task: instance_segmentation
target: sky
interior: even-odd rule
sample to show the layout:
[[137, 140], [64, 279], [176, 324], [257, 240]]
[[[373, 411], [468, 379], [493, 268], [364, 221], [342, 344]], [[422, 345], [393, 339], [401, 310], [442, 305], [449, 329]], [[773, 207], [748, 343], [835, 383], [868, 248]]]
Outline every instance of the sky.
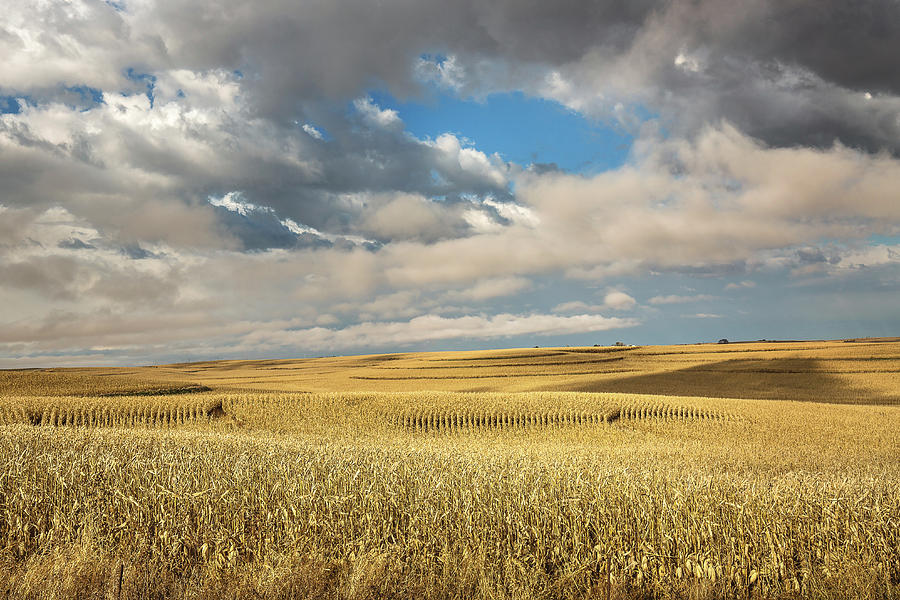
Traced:
[[605, 344], [664, 344], [763, 339], [825, 339], [900, 335], [900, 8], [895, 0], [745, 0], [564, 0], [552, 3], [459, 0], [293, 1], [24, 0], [6, 6], [0, 19], [0, 301], [0, 368], [149, 364], [231, 358], [277, 358], [406, 351]]

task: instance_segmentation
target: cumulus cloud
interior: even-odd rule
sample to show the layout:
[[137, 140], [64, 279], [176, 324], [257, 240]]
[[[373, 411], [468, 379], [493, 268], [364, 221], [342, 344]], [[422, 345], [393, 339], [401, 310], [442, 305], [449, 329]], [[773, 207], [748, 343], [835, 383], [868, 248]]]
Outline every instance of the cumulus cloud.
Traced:
[[605, 295], [604, 302], [604, 306], [617, 310], [628, 310], [632, 308], [636, 305], [636, 300], [626, 293], [619, 291], [613, 291]]
[[366, 199], [370, 208], [362, 219], [359, 226], [362, 231], [376, 238], [384, 240], [419, 240], [426, 243], [462, 235], [468, 223], [465, 217], [464, 209], [457, 204], [435, 202], [421, 195], [400, 193], [376, 195]]
[[733, 290], [753, 288], [757, 285], [753, 280], [744, 280], [739, 282], [733, 282], [726, 284], [725, 289], [728, 290]]
[[482, 152], [466, 145], [456, 136], [446, 132], [428, 144], [438, 151], [440, 158], [441, 172], [455, 179], [477, 179], [491, 185], [497, 189], [504, 189], [508, 181], [509, 166], [497, 154], [489, 156]]
[[589, 304], [580, 300], [566, 302], [556, 305], [553, 309], [553, 313], [575, 313], [579, 312], [598, 313], [613, 310], [623, 311], [630, 310], [637, 305], [637, 301], [629, 295], [620, 291], [611, 291], [605, 295], [604, 300], [602, 304]]
[[530, 208], [511, 202], [499, 202], [491, 198], [484, 199], [483, 204], [492, 208], [496, 211], [499, 216], [514, 224], [534, 228], [538, 227], [540, 223], [540, 219]]
[[590, 178], [556, 175], [534, 177], [521, 188], [520, 197], [539, 214], [547, 226], [565, 223], [586, 236], [603, 232], [599, 239], [613, 239], [624, 252], [652, 254], [654, 247], [661, 250], [659, 260], [684, 261], [701, 260], [701, 255], [690, 256], [694, 250], [706, 253], [708, 262], [729, 260], [732, 248], [745, 256], [749, 247], [800, 245], [802, 240], [826, 236], [853, 237], [859, 233], [890, 230], [900, 217], [896, 203], [889, 202], [890, 191], [900, 175], [897, 162], [885, 156], [871, 156], [839, 146], [828, 150], [768, 148], [727, 125], [719, 129], [708, 129], [692, 144], [683, 141], [654, 144], [648, 155], [636, 165]]
[[422, 57], [415, 63], [414, 70], [417, 77], [426, 82], [436, 83], [439, 87], [455, 90], [459, 90], [465, 82], [465, 71], [454, 54], [446, 57], [431, 56], [427, 57]]
[[[434, 141], [417, 139], [394, 130], [372, 135], [354, 133], [349, 123], [334, 124], [335, 140], [324, 145], [295, 124], [286, 128], [253, 117], [234, 89], [225, 94], [230, 102], [158, 93], [152, 105], [147, 95], [104, 95], [106, 102], [83, 112], [55, 103], [26, 108], [22, 113], [0, 115], [0, 173], [5, 185], [4, 203], [11, 207], [47, 207], [59, 205], [130, 242], [150, 239], [180, 246], [265, 248], [265, 240], [225, 213], [212, 211], [207, 198], [221, 198], [235, 190], [242, 190], [243, 201], [326, 234], [356, 236], [373, 224], [375, 231], [392, 228], [371, 214], [364, 200], [372, 194], [446, 196], [448, 205], [467, 197], [506, 195], [508, 165], [496, 157], [490, 158], [449, 135]], [[193, 80], [195, 86], [232, 88], [236, 77], [217, 74]], [[441, 234], [421, 221], [426, 231], [412, 236], [433, 239]], [[272, 247], [284, 245], [277, 235]], [[461, 214], [455, 227], [463, 227]]]
[[458, 339], [491, 339], [527, 335], [543, 336], [602, 331], [634, 326], [639, 322], [631, 319], [610, 318], [593, 315], [562, 316], [535, 314], [526, 315], [498, 314], [490, 317], [480, 316], [468, 316], [449, 318], [433, 315], [420, 316], [404, 322], [364, 322], [341, 329], [313, 328], [290, 331], [259, 331], [243, 336], [240, 344], [249, 348], [259, 345], [269, 348], [299, 346], [327, 350], [335, 349], [398, 346], [424, 342]]
[[552, 312], [557, 313], [598, 312], [602, 311], [605, 307], [597, 304], [592, 305], [582, 301], [578, 300], [561, 303], [553, 307]]
[[900, 265], [900, 245], [880, 244], [862, 249], [856, 249], [850, 250], [838, 257], [830, 263], [833, 268], [838, 269], [862, 269], [884, 265]]
[[371, 97], [357, 98], [353, 104], [358, 113], [360, 114], [365, 122], [372, 126], [389, 129], [401, 128], [403, 125], [396, 110], [390, 109], [381, 109], [378, 105], [374, 103]]
[[64, 320], [72, 315], [59, 315], [38, 329], [25, 325], [5, 329], [0, 338], [0, 347], [25, 355], [42, 350], [51, 350], [79, 340], [92, 340], [99, 342], [91, 348], [117, 351], [126, 354], [135, 350], [134, 335], [141, 333], [141, 346], [152, 347], [167, 341], [179, 347], [185, 338], [201, 335], [224, 345], [220, 352], [237, 356], [256, 355], [260, 352], [272, 352], [280, 349], [302, 347], [310, 351], [326, 351], [367, 348], [391, 348], [447, 340], [486, 340], [528, 336], [544, 336], [603, 331], [636, 326], [638, 321], [631, 319], [609, 318], [593, 315], [560, 316], [537, 314], [520, 315], [503, 313], [492, 316], [474, 315], [450, 318], [433, 315], [418, 316], [408, 320], [383, 322], [368, 321], [342, 328], [315, 327], [296, 328], [298, 320], [259, 322], [234, 322], [215, 332], [213, 323], [198, 314], [156, 319], [145, 316], [134, 316], [129, 319], [114, 318], [104, 322], [89, 321], [67, 326]]
[[512, 295], [529, 289], [532, 285], [529, 279], [521, 277], [503, 277], [480, 281], [468, 288], [447, 293], [445, 297], [451, 301], [482, 301]]
[[312, 137], [318, 140], [324, 140], [324, 134], [320, 131], [314, 126], [308, 123], [304, 123], [301, 127], [304, 131]]
[[705, 294], [696, 294], [694, 295], [676, 295], [654, 296], [648, 300], [649, 303], [655, 305], [661, 305], [687, 303], [715, 300], [716, 296]]

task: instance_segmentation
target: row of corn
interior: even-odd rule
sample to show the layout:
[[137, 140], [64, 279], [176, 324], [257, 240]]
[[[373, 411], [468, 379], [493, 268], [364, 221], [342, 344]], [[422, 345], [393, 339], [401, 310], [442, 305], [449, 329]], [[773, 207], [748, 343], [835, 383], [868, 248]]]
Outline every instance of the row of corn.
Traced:
[[631, 405], [620, 407], [609, 405], [600, 410], [594, 411], [578, 410], [540, 411], [470, 410], [463, 409], [451, 410], [410, 410], [388, 413], [387, 417], [390, 424], [407, 430], [423, 432], [434, 431], [462, 431], [478, 429], [530, 429], [608, 424], [618, 420], [637, 421], [726, 421], [736, 418], [725, 411], [686, 406], [648, 405]]
[[157, 396], [92, 398], [76, 397], [7, 397], [0, 400], [0, 425], [28, 424], [36, 426], [65, 427], [169, 427], [209, 422], [217, 416], [221, 407], [221, 399], [203, 395], [187, 395], [173, 396]]
[[205, 393], [157, 396], [81, 397], [7, 397], [0, 399], [0, 425], [29, 424], [38, 426], [115, 427], [169, 427], [213, 421], [218, 416], [229, 416], [229, 421], [251, 428], [301, 431], [313, 427], [354, 424], [365, 427], [379, 421], [411, 431], [455, 431], [485, 429], [532, 429], [604, 424], [619, 420], [634, 421], [716, 421], [733, 419], [730, 414], [720, 409], [632, 395], [575, 393], [465, 394], [442, 392], [420, 393]]

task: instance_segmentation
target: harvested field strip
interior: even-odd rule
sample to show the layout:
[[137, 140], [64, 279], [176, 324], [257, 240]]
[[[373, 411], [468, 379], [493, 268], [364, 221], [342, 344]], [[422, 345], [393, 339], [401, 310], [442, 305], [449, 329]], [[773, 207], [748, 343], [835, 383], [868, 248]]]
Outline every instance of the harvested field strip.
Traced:
[[[207, 381], [214, 385], [219, 384], [229, 384], [233, 383], [248, 384], [269, 384], [280, 381], [276, 375], [268, 377], [264, 376], [248, 377], [210, 377]], [[325, 375], [329, 373], [315, 373], [318, 374]]]
[[792, 374], [859, 374], [882, 373], [900, 373], [900, 370], [894, 369], [813, 369], [809, 370], [801, 369], [755, 368], [714, 368], [692, 367], [691, 372], [722, 373], [748, 374], [757, 373]]
[[483, 357], [453, 358], [429, 358], [423, 359], [428, 362], [446, 362], [469, 361], [481, 361], [504, 360], [514, 360], [518, 358], [527, 359], [546, 357], [563, 356], [566, 352], [550, 352], [548, 353], [534, 353], [524, 354], [520, 356], [510, 355], [491, 356]]
[[413, 365], [407, 366], [378, 366], [373, 368], [387, 370], [431, 370], [454, 369], [464, 369], [468, 368], [473, 369], [506, 368], [527, 367], [533, 366], [537, 367], [562, 366], [605, 363], [624, 360], [627, 357], [618, 357], [599, 359], [545, 362], [519, 363], [480, 364], [476, 365], [448, 365], [434, 366], [430, 365], [426, 366]]
[[97, 394], [98, 397], [140, 396], [156, 396], [173, 395], [190, 394], [213, 391], [212, 389], [204, 385], [191, 384], [178, 387], [166, 387], [152, 388], [144, 390], [133, 391], [126, 394], [118, 393]]
[[679, 355], [715, 355], [745, 353], [768, 353], [779, 352], [792, 353], [810, 351], [828, 350], [832, 348], [828, 346], [813, 347], [805, 346], [799, 347], [771, 348], [756, 348], [721, 350], [704, 350], [682, 351], [645, 351], [636, 349], [635, 354], [639, 356], [656, 356]]
[[560, 351], [565, 353], [588, 354], [601, 354], [625, 352], [632, 352], [638, 350], [641, 346], [608, 346], [604, 347], [591, 347], [569, 348], [561, 348]]
[[194, 393], [205, 388], [200, 383], [188, 381], [172, 381], [134, 376], [130, 373], [102, 373], [74, 370], [50, 370], [29, 369], [13, 371], [0, 371], [0, 397], [13, 396], [95, 396], [154, 395]]
[[893, 361], [900, 362], [900, 357], [894, 356], [882, 356], [860, 357], [831, 357], [827, 358], [828, 362], [835, 361], [862, 362], [873, 361]]
[[606, 370], [586, 371], [543, 372], [537, 373], [526, 372], [470, 375], [425, 376], [416, 376], [412, 375], [408, 376], [350, 376], [349, 379], [379, 381], [383, 380], [387, 381], [394, 380], [446, 380], [469, 379], [512, 378], [551, 377], [585, 375], [594, 375], [612, 373], [626, 373], [635, 372], [637, 369], [610, 369]]

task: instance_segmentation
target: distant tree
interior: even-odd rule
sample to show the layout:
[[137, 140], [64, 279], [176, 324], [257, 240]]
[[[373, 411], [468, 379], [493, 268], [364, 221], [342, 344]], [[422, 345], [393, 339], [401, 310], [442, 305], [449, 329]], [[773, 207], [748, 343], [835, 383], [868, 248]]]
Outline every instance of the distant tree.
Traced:
[[729, 343], [728, 339], [724, 338], [723, 338], [718, 341], [719, 344], [727, 344]]

